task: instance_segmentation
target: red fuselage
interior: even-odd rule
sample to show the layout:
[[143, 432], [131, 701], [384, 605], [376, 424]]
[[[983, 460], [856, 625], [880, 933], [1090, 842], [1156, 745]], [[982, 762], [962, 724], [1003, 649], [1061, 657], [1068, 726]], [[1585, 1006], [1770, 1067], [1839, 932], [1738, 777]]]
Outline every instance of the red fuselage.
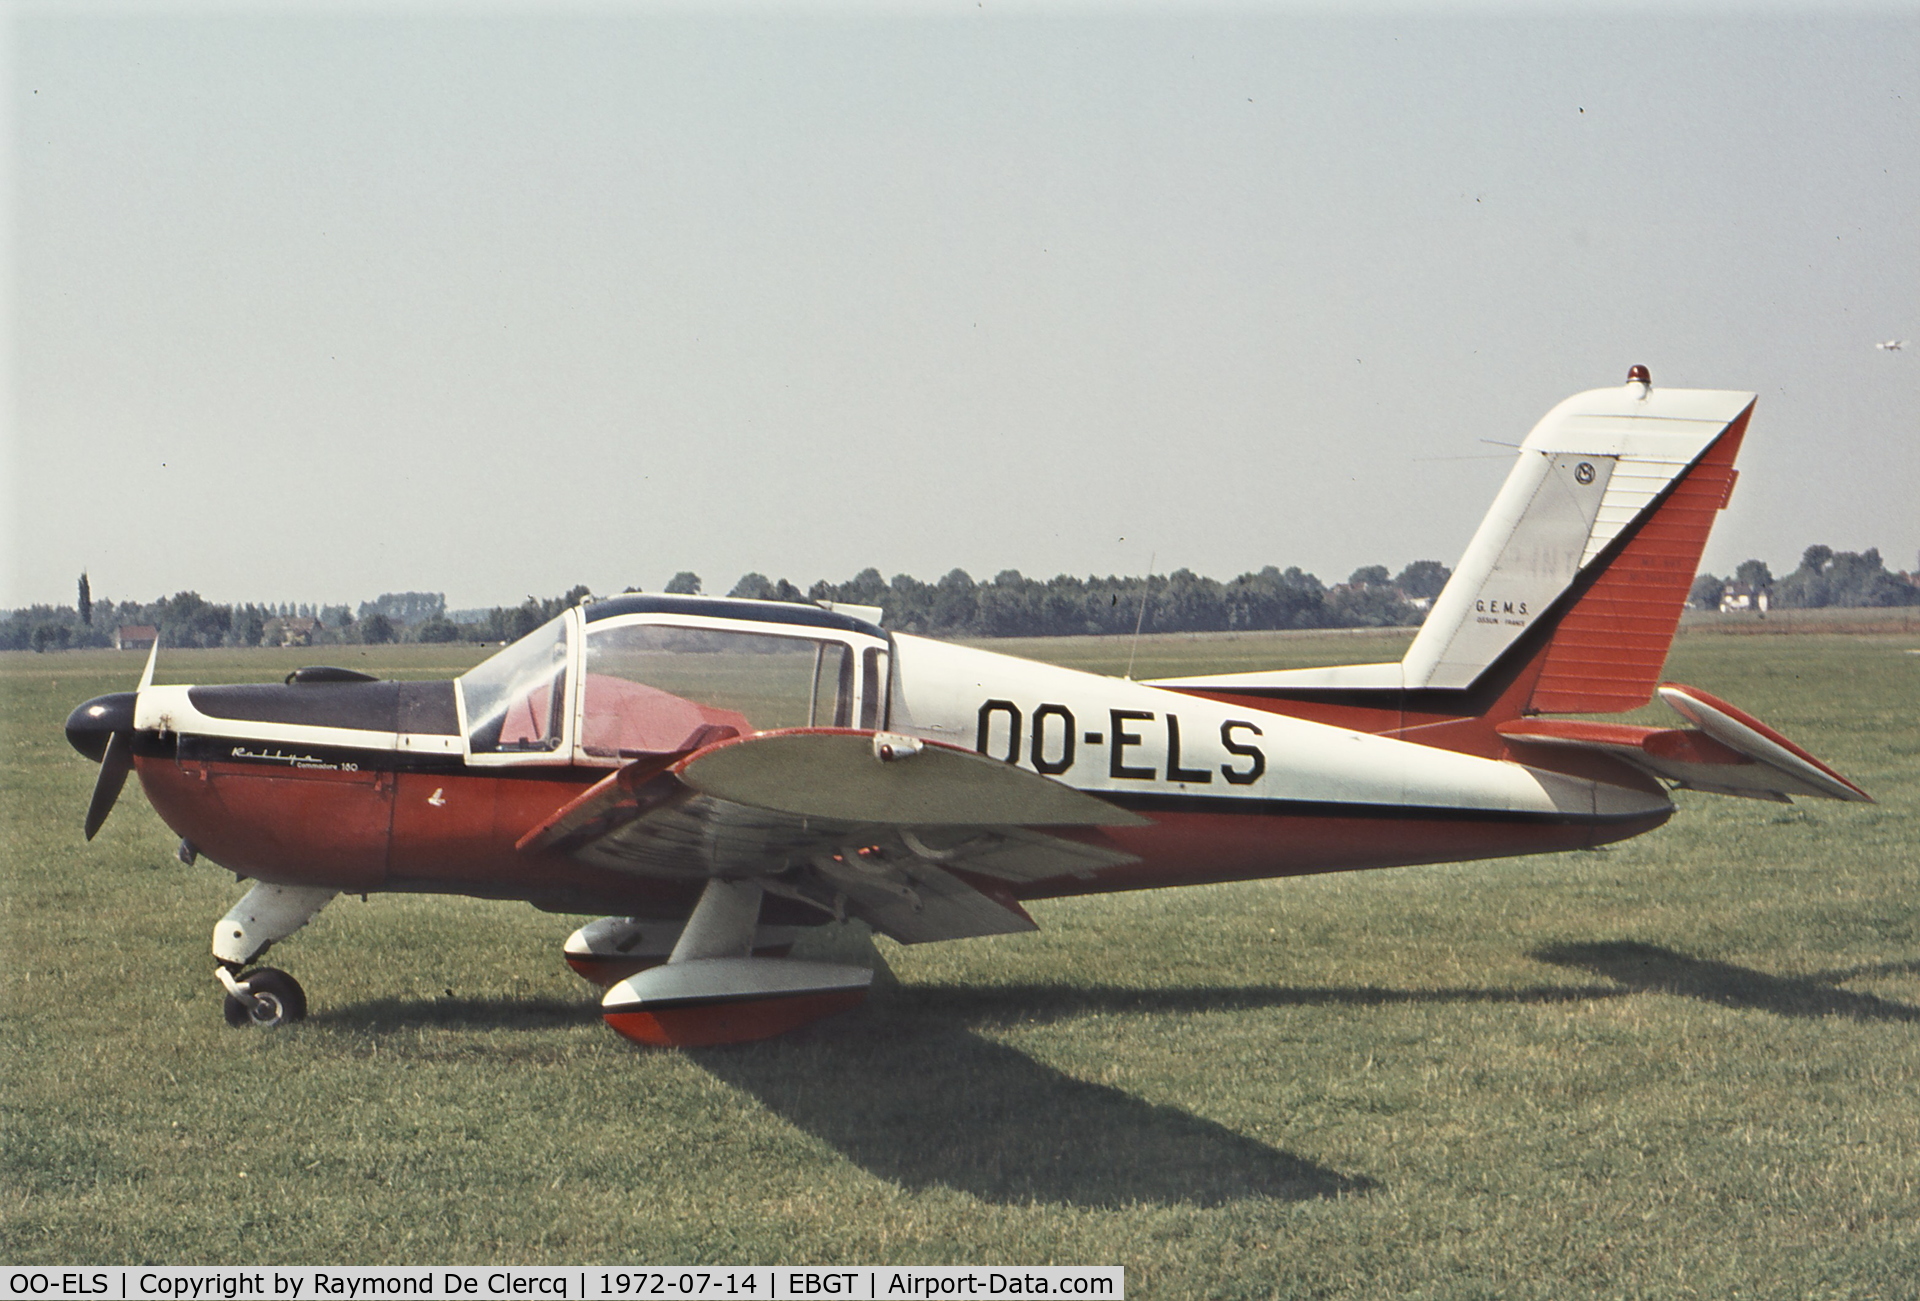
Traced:
[[[606, 766], [475, 768], [448, 756], [412, 763], [403, 755], [361, 755], [263, 741], [253, 746], [225, 736], [216, 747], [165, 737], [144, 740], [134, 763], [148, 798], [167, 825], [212, 860], [242, 875], [283, 884], [324, 885], [346, 892], [430, 892], [525, 900], [554, 912], [682, 916], [698, 895], [698, 884], [607, 870], [563, 854], [516, 847], [523, 837], [608, 774]], [[1144, 825], [1064, 833], [1110, 844], [1138, 861], [1029, 884], [990, 883], [994, 892], [1024, 899], [1514, 855], [1585, 848], [1643, 833], [1663, 823], [1672, 810], [1610, 818], [1383, 807], [1350, 807], [1144, 795], [1113, 800], [1148, 820]], [[1656, 792], [1651, 781], [1622, 764], [1607, 764], [1608, 782]], [[1350, 727], [1363, 720], [1345, 708], [1339, 721]], [[267, 687], [246, 692], [309, 691], [313, 688]]]

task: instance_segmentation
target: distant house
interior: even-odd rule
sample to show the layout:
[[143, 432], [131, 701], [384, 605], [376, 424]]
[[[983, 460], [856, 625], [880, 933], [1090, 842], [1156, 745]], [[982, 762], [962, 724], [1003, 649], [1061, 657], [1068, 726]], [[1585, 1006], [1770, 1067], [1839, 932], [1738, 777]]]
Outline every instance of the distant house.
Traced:
[[1770, 607], [1770, 591], [1765, 588], [1756, 589], [1746, 584], [1730, 581], [1724, 587], [1719, 607], [1721, 613], [1756, 611], [1764, 615]]
[[281, 645], [286, 646], [312, 646], [314, 633], [319, 624], [313, 617], [296, 616], [283, 619], [281, 625]]
[[155, 626], [141, 625], [123, 625], [116, 628], [114, 644], [117, 650], [151, 650], [158, 636], [158, 630]]

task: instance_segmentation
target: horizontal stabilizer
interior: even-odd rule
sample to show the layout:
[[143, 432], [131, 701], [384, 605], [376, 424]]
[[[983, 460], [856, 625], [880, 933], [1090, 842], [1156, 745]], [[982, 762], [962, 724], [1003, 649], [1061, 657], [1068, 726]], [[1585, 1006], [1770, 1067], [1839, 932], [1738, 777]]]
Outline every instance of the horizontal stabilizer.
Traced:
[[1529, 717], [1503, 722], [1496, 729], [1504, 739], [1525, 746], [1604, 753], [1685, 789], [1787, 803], [1794, 796], [1870, 802], [1864, 791], [1757, 720], [1698, 689], [1669, 684], [1660, 687], [1660, 696], [1696, 728], [1658, 728], [1591, 721]]
[[1659, 688], [1660, 699], [1715, 740], [1809, 789], [1806, 793], [1844, 801], [1873, 802], [1866, 792], [1780, 734], [1735, 707], [1699, 689], [1669, 682]]

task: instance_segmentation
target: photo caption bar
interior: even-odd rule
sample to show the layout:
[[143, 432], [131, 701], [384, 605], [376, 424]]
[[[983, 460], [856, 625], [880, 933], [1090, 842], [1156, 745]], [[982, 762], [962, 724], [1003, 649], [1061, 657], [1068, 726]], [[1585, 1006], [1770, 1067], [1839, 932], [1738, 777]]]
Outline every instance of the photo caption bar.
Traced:
[[88, 1298], [92, 1301], [329, 1301], [383, 1301], [387, 1298], [481, 1299], [516, 1298], [591, 1301], [614, 1298], [671, 1298], [675, 1301], [884, 1301], [891, 1299], [1066, 1297], [1108, 1299], [1125, 1298], [1124, 1266], [1019, 1266], [681, 1267], [254, 1267], [250, 1266], [22, 1267], [0, 1265], [0, 1301], [42, 1298]]

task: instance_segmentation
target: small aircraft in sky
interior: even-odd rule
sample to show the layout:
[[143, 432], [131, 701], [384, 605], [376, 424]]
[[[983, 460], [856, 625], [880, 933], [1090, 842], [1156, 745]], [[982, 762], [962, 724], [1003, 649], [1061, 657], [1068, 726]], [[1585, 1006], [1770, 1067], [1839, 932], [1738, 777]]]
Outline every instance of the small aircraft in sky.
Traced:
[[[1751, 393], [1655, 388], [1637, 365], [1624, 386], [1569, 397], [1536, 425], [1462, 560], [1400, 662], [1131, 682], [884, 630], [878, 609], [635, 594], [579, 604], [452, 681], [384, 681], [319, 666], [264, 685], [154, 685], [155, 649], [136, 690], [86, 701], [67, 720], [69, 742], [101, 765], [84, 829], [91, 840], [133, 771], [189, 863], [203, 857], [256, 882], [214, 929], [212, 952], [231, 1025], [276, 1025], [305, 1015], [306, 994], [285, 971], [252, 965], [341, 893], [424, 892], [522, 900], [555, 913], [604, 914], [565, 941], [568, 964], [604, 988], [603, 1015], [615, 1030], [644, 1044], [697, 1045], [761, 1039], [860, 1003], [872, 971], [787, 955], [806, 929], [852, 918], [903, 944], [1034, 930], [1025, 902], [1081, 894], [1571, 850], [1650, 832], [1673, 815], [1670, 786], [1768, 800], [1870, 798], [1849, 780], [1732, 704], [1659, 677], [1714, 517], [1728, 502], [1754, 401]], [[1684, 725], [1660, 727], [1568, 717], [1635, 710], [1658, 695]]]
[[1876, 349], [1891, 351], [1902, 350], [1907, 342], [1903, 339], [1889, 339], [1876, 344]]

